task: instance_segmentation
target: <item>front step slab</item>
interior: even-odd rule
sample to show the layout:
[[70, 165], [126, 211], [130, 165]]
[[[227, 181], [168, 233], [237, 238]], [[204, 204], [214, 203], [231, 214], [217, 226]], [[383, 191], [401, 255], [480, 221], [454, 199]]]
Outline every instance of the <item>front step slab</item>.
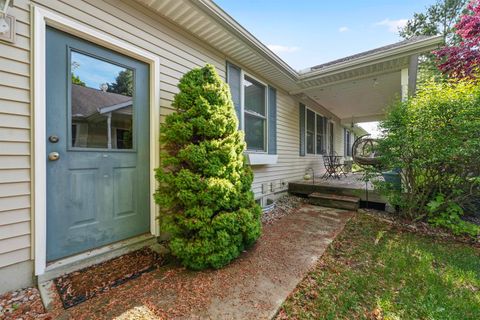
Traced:
[[360, 199], [359, 197], [340, 195], [330, 194], [316, 192], [309, 194], [308, 198], [310, 204], [327, 207], [357, 211], [359, 207]]

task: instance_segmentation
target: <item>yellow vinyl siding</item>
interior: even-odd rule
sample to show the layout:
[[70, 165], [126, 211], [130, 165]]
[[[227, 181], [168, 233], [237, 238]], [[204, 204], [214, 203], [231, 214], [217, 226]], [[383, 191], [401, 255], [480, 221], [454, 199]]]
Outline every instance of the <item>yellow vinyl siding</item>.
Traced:
[[[0, 114], [0, 137], [0, 141], [7, 141], [14, 142], [12, 141], [24, 142], [28, 142], [30, 139], [30, 132], [28, 129], [24, 129], [12, 128], [12, 123], [6, 120], [7, 117]], [[24, 118], [28, 120], [29, 118], [23, 116], [22, 121]], [[25, 125], [28, 125], [28, 122], [25, 122]], [[1, 120], [4, 120], [3, 123]]]
[[30, 247], [30, 235], [26, 234], [28, 235], [24, 235], [11, 238], [4, 239], [0, 247], [0, 254], [4, 254], [4, 253], [16, 251]]
[[30, 84], [30, 21], [29, 4], [27, 0], [15, 0], [15, 7], [8, 12], [17, 18], [15, 43], [0, 42], [0, 268], [6, 266], [29, 260], [31, 249], [31, 228], [30, 171], [31, 164], [30, 149], [30, 103], [31, 99]]
[[15, 223], [26, 222], [30, 221], [30, 211], [27, 207], [27, 209], [19, 209], [7, 211], [4, 211], [0, 212], [0, 217], [1, 225], [10, 225]]
[[[5, 254], [0, 254], [0, 268], [14, 264], [26, 261], [30, 259], [30, 248], [24, 248], [20, 249], [4, 253]], [[26, 280], [20, 279], [18, 280], [24, 282]], [[2, 246], [1, 242], [0, 244], [0, 248]]]

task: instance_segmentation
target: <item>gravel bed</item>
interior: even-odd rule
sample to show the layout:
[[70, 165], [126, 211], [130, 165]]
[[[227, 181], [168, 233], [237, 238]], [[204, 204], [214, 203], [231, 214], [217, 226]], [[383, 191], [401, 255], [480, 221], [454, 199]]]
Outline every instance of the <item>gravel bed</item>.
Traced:
[[36, 288], [27, 288], [9, 292], [8, 292], [0, 296], [0, 320], [7, 320], [14, 319], [19, 320], [42, 319], [44, 320], [49, 319], [53, 319], [46, 312], [42, 303], [39, 292]]
[[295, 210], [303, 204], [307, 202], [307, 199], [295, 196], [290, 195], [286, 195], [281, 197], [276, 200], [274, 209], [270, 211], [263, 213], [262, 218], [262, 222], [265, 224], [269, 224], [287, 215], [295, 212]]

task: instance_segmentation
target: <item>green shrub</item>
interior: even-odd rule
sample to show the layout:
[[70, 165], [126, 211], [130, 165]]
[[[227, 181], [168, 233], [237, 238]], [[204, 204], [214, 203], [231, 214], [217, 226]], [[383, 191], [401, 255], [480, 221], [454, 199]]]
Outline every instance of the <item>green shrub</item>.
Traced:
[[[464, 81], [456, 83], [447, 82], [441, 83], [429, 83], [420, 89], [416, 96], [394, 105], [381, 125], [386, 137], [379, 142], [379, 150], [385, 168], [401, 168], [402, 190], [396, 190], [387, 186], [382, 186], [392, 204], [398, 206], [405, 216], [415, 219], [427, 218], [438, 225], [445, 213], [450, 217], [460, 216], [463, 211], [452, 211], [452, 204], [456, 204], [460, 208], [471, 199], [479, 196], [480, 156], [480, 87], [474, 83]], [[429, 205], [439, 194], [443, 197], [442, 205], [435, 210], [429, 210]], [[453, 218], [448, 225], [460, 224], [460, 219]]]
[[464, 213], [462, 207], [453, 201], [446, 201], [444, 194], [439, 194], [427, 204], [429, 215], [428, 222], [435, 226], [446, 228], [452, 231], [453, 234], [458, 235], [466, 234], [472, 237], [477, 237], [480, 233], [480, 226], [462, 220], [461, 217]]
[[238, 123], [228, 87], [220, 78], [211, 64], [199, 69], [194, 69], [183, 76], [179, 84], [180, 92], [175, 95], [173, 103], [176, 112], [167, 116], [161, 131], [162, 152], [161, 157], [161, 167], [155, 171], [159, 185], [155, 198], [161, 212], [160, 222], [161, 230], [171, 235], [170, 246], [172, 253], [181, 260], [182, 264], [192, 269], [219, 268], [227, 264], [245, 249], [253, 244], [261, 234], [261, 208], [255, 203], [251, 189], [253, 174], [245, 162], [243, 153], [245, 148], [243, 133], [237, 130]]

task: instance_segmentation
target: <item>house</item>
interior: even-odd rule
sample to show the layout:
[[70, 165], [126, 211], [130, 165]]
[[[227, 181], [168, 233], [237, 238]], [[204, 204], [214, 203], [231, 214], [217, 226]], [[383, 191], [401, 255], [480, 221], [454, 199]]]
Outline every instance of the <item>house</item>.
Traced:
[[253, 190], [260, 204], [269, 196], [286, 190], [289, 181], [301, 179], [307, 169], [312, 168], [318, 174], [322, 169], [321, 153], [334, 151], [341, 155], [349, 152], [354, 135], [360, 134], [354, 123], [382, 119], [384, 107], [398, 96], [405, 96], [414, 91], [418, 54], [435, 48], [441, 41], [440, 37], [417, 38], [348, 57], [299, 72], [295, 71], [210, 0], [0, 0], [0, 6], [10, 2], [5, 20], [10, 29], [0, 35], [0, 293], [50, 279], [54, 276], [119, 254], [128, 248], [150, 241], [159, 233], [156, 221], [157, 209], [151, 195], [155, 188], [153, 170], [159, 163], [159, 131], [164, 117], [173, 111], [171, 105], [178, 81], [189, 69], [211, 63], [230, 85], [241, 127], [245, 131], [249, 149], [246, 154], [255, 176]]

